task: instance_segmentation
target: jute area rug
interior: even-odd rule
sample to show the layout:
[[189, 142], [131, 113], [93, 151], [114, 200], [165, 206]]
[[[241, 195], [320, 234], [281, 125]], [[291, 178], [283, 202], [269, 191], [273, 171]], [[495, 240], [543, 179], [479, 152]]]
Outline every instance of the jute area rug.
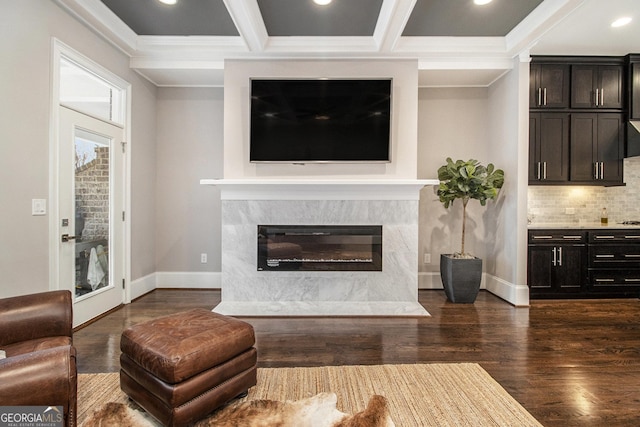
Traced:
[[[304, 399], [322, 392], [333, 392], [337, 394], [337, 409], [350, 415], [364, 410], [371, 396], [375, 394], [384, 396], [387, 400], [391, 417], [396, 426], [542, 426], [485, 371], [477, 363], [458, 364], [426, 364], [359, 366], [336, 366], [305, 368], [259, 368], [257, 372], [257, 386], [250, 389], [247, 397], [238, 401], [265, 399], [282, 401]], [[119, 386], [119, 374], [115, 373], [100, 374], [80, 374], [78, 380], [78, 425], [108, 402], [128, 403], [128, 399]]]

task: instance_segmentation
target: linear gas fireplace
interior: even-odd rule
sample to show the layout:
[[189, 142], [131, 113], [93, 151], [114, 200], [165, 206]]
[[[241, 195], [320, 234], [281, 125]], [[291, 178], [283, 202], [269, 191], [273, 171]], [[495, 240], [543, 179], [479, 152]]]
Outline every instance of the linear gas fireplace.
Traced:
[[258, 260], [257, 267], [258, 271], [382, 271], [382, 226], [322, 225], [258, 225]]

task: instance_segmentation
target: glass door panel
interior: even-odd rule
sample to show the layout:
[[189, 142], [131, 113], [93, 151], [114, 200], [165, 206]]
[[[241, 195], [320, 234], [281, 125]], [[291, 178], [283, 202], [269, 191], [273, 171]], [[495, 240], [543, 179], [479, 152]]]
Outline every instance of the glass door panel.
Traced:
[[111, 140], [104, 136], [76, 127], [74, 135], [74, 142], [75, 162], [74, 167], [75, 207], [75, 289], [76, 297], [80, 297], [110, 285], [109, 266], [109, 252], [110, 220], [109, 216], [110, 198], [110, 152]]

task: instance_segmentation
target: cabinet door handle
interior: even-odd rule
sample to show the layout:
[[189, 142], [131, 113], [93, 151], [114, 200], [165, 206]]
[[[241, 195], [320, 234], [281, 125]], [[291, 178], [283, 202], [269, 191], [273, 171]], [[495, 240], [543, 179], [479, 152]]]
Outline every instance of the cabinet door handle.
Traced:
[[614, 258], [615, 256], [616, 255], [606, 254], [599, 254], [594, 257], [599, 258]]
[[624, 257], [627, 258], [640, 258], [640, 254], [624, 254]]
[[599, 89], [596, 89], [595, 96], [595, 106], [598, 106], [599, 104]]
[[640, 239], [640, 235], [625, 235], [624, 238], [627, 239]]
[[600, 179], [603, 180], [604, 178], [604, 163], [602, 162], [600, 162]]
[[615, 239], [615, 236], [611, 235], [597, 235], [593, 237], [596, 239]]
[[539, 87], [537, 91], [538, 92], [538, 96], [537, 105], [540, 106], [542, 105], [542, 88]]
[[600, 91], [600, 106], [603, 106], [604, 104], [604, 88], [601, 88]]
[[624, 282], [640, 282], [640, 278], [626, 278], [625, 277]]
[[598, 174], [598, 164], [596, 161], [594, 164], [594, 179], [599, 179]]
[[541, 162], [537, 162], [537, 179], [540, 180], [541, 178]]
[[547, 90], [546, 86], [543, 90], [543, 102], [544, 106], [547, 106]]
[[553, 256], [552, 265], [555, 266], [557, 265], [557, 260], [556, 262], [557, 256], [556, 248], [555, 246], [552, 250]]
[[553, 236], [549, 235], [536, 235], [531, 237], [535, 240], [549, 239], [553, 239]]
[[562, 266], [562, 247], [558, 247], [558, 266]]
[[578, 240], [582, 239], [582, 236], [578, 235], [563, 235], [562, 239], [573, 240]]
[[543, 162], [543, 179], [546, 180], [547, 178], [547, 162], [545, 162], [547, 161]]
[[596, 278], [595, 280], [598, 282], [613, 282], [616, 280], [612, 279]]

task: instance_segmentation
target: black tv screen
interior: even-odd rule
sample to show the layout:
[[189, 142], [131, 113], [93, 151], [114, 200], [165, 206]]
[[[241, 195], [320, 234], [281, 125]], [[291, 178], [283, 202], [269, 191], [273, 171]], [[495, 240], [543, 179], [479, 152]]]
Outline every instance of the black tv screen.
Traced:
[[251, 79], [250, 132], [250, 162], [280, 162], [295, 163], [318, 162], [390, 162], [391, 95], [392, 79], [289, 79], [285, 80]]

